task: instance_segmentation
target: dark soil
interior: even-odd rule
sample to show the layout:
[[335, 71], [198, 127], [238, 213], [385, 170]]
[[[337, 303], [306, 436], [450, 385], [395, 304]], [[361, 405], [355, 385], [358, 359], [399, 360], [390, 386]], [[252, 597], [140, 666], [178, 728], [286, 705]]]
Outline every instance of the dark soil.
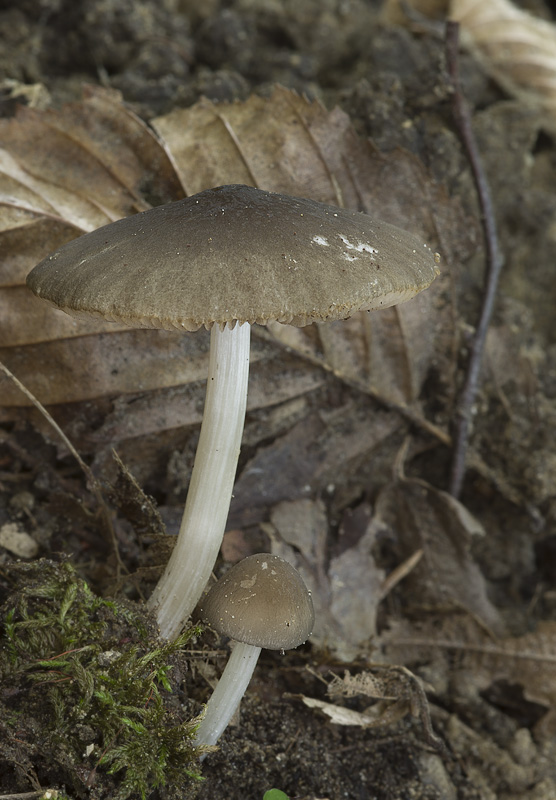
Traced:
[[[270, 0], [43, 0], [5, 0], [0, 5], [0, 115], [8, 117], [30, 97], [23, 87], [40, 83], [44, 101], [56, 106], [81, 97], [84, 82], [120, 89], [126, 102], [146, 121], [205, 96], [215, 101], [243, 100], [253, 91], [268, 96], [275, 82], [345, 110], [359, 133], [387, 153], [399, 145], [415, 154], [450, 196], [458, 196], [464, 213], [477, 222], [478, 208], [470, 171], [452, 119], [442, 39], [436, 23], [411, 30], [380, 22], [379, 5], [371, 0], [298, 0], [275, 3]], [[232, 725], [201, 767], [205, 782], [158, 789], [155, 796], [261, 800], [266, 789], [279, 787], [293, 799], [368, 800], [555, 800], [556, 776], [553, 727], [542, 727], [556, 692], [556, 676], [543, 672], [544, 694], [521, 674], [496, 680], [497, 671], [461, 662], [451, 649], [389, 650], [381, 643], [347, 665], [309, 645], [285, 657], [264, 653], [241, 711], [240, 725]], [[481, 522], [488, 535], [473, 540], [472, 554], [488, 584], [490, 597], [512, 636], [522, 636], [553, 620], [556, 541], [555, 461], [556, 329], [553, 323], [556, 294], [553, 261], [556, 220], [556, 143], [538, 113], [506, 95], [467, 54], [461, 54], [462, 79], [493, 197], [505, 263], [488, 363], [474, 417], [472, 465], [467, 474], [461, 501]], [[117, 589], [113, 542], [106, 539], [94, 500], [73, 460], [23, 418], [5, 424], [0, 432], [0, 524], [23, 522], [32, 528], [39, 556], [58, 559], [64, 552], [98, 594]], [[428, 683], [432, 727], [446, 744], [446, 753], [437, 752], [420, 717], [408, 715], [391, 725], [368, 728], [335, 725], [320, 711], [303, 705], [301, 694], [332, 703], [325, 690], [331, 674], [363, 670], [373, 658], [405, 664]], [[175, 530], [194, 451], [196, 428], [137, 439], [119, 448], [120, 456], [158, 504], [169, 533]], [[38, 750], [35, 765], [18, 770], [19, 753], [0, 741], [0, 757], [16, 765], [0, 777], [0, 793], [11, 798], [25, 792], [66, 791], [71, 798], [117, 798], [118, 779], [103, 778], [102, 793], [69, 784], [66, 770], [56, 775]], [[480, 243], [463, 264], [454, 253], [452, 289], [457, 297], [461, 346], [453, 361], [459, 386], [466, 360], [469, 330], [477, 321], [483, 285], [484, 253]], [[120, 511], [115, 527], [123, 563], [136, 579], [119, 587], [128, 600], [141, 601], [152, 587], [153, 529], [148, 543]], [[365, 464], [331, 495], [319, 487], [330, 517], [329, 550], [335, 551], [340, 521], [363, 501], [373, 504], [381, 482]], [[188, 677], [179, 688], [186, 706], [198, 712], [223, 661], [198, 654], [204, 649], [225, 655], [225, 645], [205, 633], [190, 656]], [[397, 619], [417, 625], [432, 618], [439, 631], [454, 608], [429, 608], [400, 584], [381, 607], [380, 632]], [[310, 412], [337, 409], [352, 401], [358, 413], [375, 413], [378, 404], [329, 374], [310, 396]], [[243, 464], [301, 418], [290, 407], [282, 419], [262, 409], [249, 416]], [[421, 438], [405, 467], [408, 473], [446, 491], [449, 452]], [[241, 509], [232, 520], [248, 549], [268, 549], [268, 510]], [[449, 405], [436, 394], [444, 379], [432, 370], [423, 390], [423, 403], [441, 423]], [[385, 537], [376, 557], [388, 571], [401, 562], [396, 542]], [[0, 586], [4, 603], [12, 590], [10, 552], [0, 548]], [[389, 470], [407, 429], [403, 428], [387, 454], [372, 454]], [[372, 703], [367, 697], [343, 700], [347, 707], [362, 711]], [[100, 421], [111, 405], [109, 399], [90, 410]], [[40, 707], [27, 728], [40, 737]], [[546, 647], [553, 664], [554, 642], [547, 636]], [[552, 6], [537, 5], [550, 20]]]

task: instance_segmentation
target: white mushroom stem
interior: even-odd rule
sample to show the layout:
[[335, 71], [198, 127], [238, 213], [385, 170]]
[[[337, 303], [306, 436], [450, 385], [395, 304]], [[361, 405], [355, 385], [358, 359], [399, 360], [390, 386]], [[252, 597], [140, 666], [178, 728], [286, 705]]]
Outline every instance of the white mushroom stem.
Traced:
[[211, 336], [209, 371], [203, 420], [185, 508], [177, 541], [166, 568], [149, 601], [149, 607], [155, 611], [161, 637], [171, 640], [178, 636], [198, 601], [209, 579], [221, 545], [229, 510], [239, 455], [245, 416], [249, 365], [250, 325], [246, 323], [233, 328], [213, 326]]
[[220, 679], [206, 707], [205, 715], [197, 731], [194, 741], [195, 746], [206, 745], [214, 745], [218, 740], [230, 721], [247, 689], [261, 651], [260, 647], [235, 641], [232, 652]]

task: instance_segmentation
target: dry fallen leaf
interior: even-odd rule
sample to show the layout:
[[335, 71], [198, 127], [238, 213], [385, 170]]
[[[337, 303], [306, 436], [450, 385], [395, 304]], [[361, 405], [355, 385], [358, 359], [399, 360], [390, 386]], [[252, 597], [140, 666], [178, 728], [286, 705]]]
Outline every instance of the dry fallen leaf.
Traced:
[[168, 115], [153, 120], [152, 125], [172, 154], [179, 177], [188, 194], [216, 185], [226, 176], [226, 182], [246, 183], [263, 189], [291, 194], [349, 208], [359, 209], [393, 224], [398, 224], [430, 241], [436, 238], [437, 220], [447, 215], [456, 218], [460, 206], [449, 201], [443, 189], [434, 182], [416, 157], [400, 148], [383, 155], [368, 141], [357, 136], [347, 114], [338, 108], [328, 111], [317, 101], [310, 102], [291, 91], [277, 86], [268, 99], [253, 95], [243, 103], [215, 104], [205, 98], [190, 108], [174, 110]]
[[373, 708], [368, 709], [362, 712], [347, 708], [306, 696], [299, 697], [305, 705], [310, 708], [315, 708], [327, 715], [332, 723], [343, 726], [353, 726], [365, 728], [369, 727], [373, 727], [379, 723], [379, 712]]
[[296, 500], [317, 494], [329, 487], [356, 487], [352, 490], [358, 492], [363, 468], [369, 470], [374, 466], [372, 460], [383, 446], [391, 450], [391, 437], [398, 437], [403, 429], [395, 415], [384, 412], [374, 412], [370, 418], [368, 404], [357, 405], [350, 403], [329, 413], [310, 413], [281, 436], [277, 436], [271, 444], [259, 447], [255, 456], [246, 463], [235, 485], [235, 494], [231, 506], [231, 516], [248, 514], [250, 520], [257, 521], [265, 517], [266, 509], [284, 500]]
[[[251, 97], [244, 103], [215, 105], [205, 100], [188, 109], [180, 109], [152, 122], [161, 139], [121, 103], [116, 93], [90, 88], [83, 103], [67, 105], [59, 111], [22, 110], [15, 119], [0, 122], [4, 148], [0, 153], [0, 242], [9, 253], [0, 275], [0, 357], [45, 405], [188, 384], [198, 378], [200, 364], [188, 355], [198, 345], [180, 342], [177, 357], [173, 334], [122, 331], [98, 321], [78, 322], [36, 300], [23, 287], [24, 276], [39, 258], [68, 238], [142, 208], [217, 184], [239, 181], [365, 210], [408, 228], [433, 242], [438, 226], [461, 230], [457, 207], [429, 177], [417, 158], [399, 149], [385, 156], [356, 135], [346, 114], [337, 108], [331, 112], [284, 89], [277, 87], [270, 98]], [[414, 403], [432, 359], [439, 359], [438, 335], [444, 324], [429, 324], [441, 289], [435, 288], [436, 294], [419, 300], [419, 308], [390, 313], [356, 321], [345, 332], [338, 326], [323, 334], [322, 357], [336, 368], [348, 350], [350, 357], [346, 380], [372, 373], [367, 381], [390, 402]], [[11, 407], [26, 401], [3, 379], [0, 404]], [[384, 362], [378, 374], [374, 365], [379, 357]]]
[[[114, 400], [113, 409], [91, 435], [91, 440], [97, 442], [112, 442], [188, 425], [199, 425], [202, 419], [208, 357], [206, 352], [207, 359], [192, 359], [190, 365], [185, 359], [182, 366], [183, 385], [163, 388], [161, 379], [159, 388], [140, 395], [126, 394]], [[321, 371], [290, 356], [280, 360], [269, 357], [267, 349], [255, 342], [252, 348], [247, 407], [249, 411], [281, 403], [313, 391], [321, 386], [324, 379]], [[201, 333], [200, 341], [206, 342], [205, 336]], [[169, 370], [164, 374], [171, 375]]]
[[525, 105], [545, 112], [545, 125], [554, 132], [556, 128], [556, 26], [547, 20], [538, 17], [508, 0], [414, 0], [407, 4], [401, 0], [385, 0], [381, 10], [381, 17], [388, 22], [404, 26], [428, 27], [428, 19], [438, 20], [440, 25], [447, 16], [460, 24], [462, 44], [471, 52], [491, 77], [512, 96], [516, 97]]
[[472, 618], [461, 615], [450, 616], [417, 625], [400, 620], [393, 623], [390, 630], [381, 636], [381, 642], [389, 654], [407, 663], [421, 659], [424, 652], [430, 655], [431, 651], [440, 650], [450, 654], [451, 670], [454, 670], [454, 659], [458, 670], [463, 670], [472, 676], [474, 689], [477, 693], [482, 692], [495, 682], [503, 681], [523, 686], [525, 699], [545, 707], [546, 713], [538, 723], [539, 732], [553, 736], [556, 729], [556, 622], [547, 620], [539, 622], [535, 630], [516, 637], [506, 637], [493, 640]]
[[329, 537], [327, 516], [323, 502], [309, 499], [300, 499], [295, 501], [278, 503], [272, 510], [270, 517], [271, 524], [263, 527], [272, 540], [272, 552], [285, 558], [299, 570], [312, 594], [315, 611], [315, 624], [311, 639], [314, 646], [332, 651], [339, 660], [350, 661], [369, 649], [369, 643], [376, 634], [376, 621], [378, 605], [382, 597], [383, 571], [377, 567], [370, 551], [375, 542], [376, 531], [368, 526], [356, 543], [338, 555], [328, 559], [327, 544]]
[[505, 627], [498, 612], [488, 597], [485, 579], [470, 553], [471, 537], [485, 535], [483, 528], [464, 506], [452, 497], [421, 480], [400, 478], [394, 481], [384, 488], [377, 499], [375, 510], [377, 523], [392, 531], [392, 535], [398, 543], [402, 559], [422, 548], [423, 556], [407, 578], [408, 596], [414, 597], [420, 606], [464, 608], [480, 620], [484, 626], [497, 634], [502, 634]]
[[413, 406], [419, 414], [418, 398], [424, 381], [433, 363], [437, 369], [450, 349], [450, 343], [453, 333], [450, 307], [444, 300], [447, 273], [426, 291], [415, 297], [411, 302], [370, 314], [359, 313], [347, 320], [317, 326], [315, 330], [293, 328], [272, 323], [268, 327], [275, 339], [314, 363], [320, 363], [341, 380], [371, 394], [383, 402], [403, 408]]
[[330, 717], [332, 723], [340, 725], [352, 725], [367, 728], [383, 727], [395, 724], [409, 714], [420, 719], [423, 729], [422, 735], [429, 744], [442, 751], [446, 751], [444, 745], [433, 731], [427, 697], [419, 679], [406, 668], [395, 665], [372, 665], [369, 669], [355, 675], [345, 672], [343, 678], [335, 675], [328, 686], [328, 694], [333, 698], [349, 698], [357, 696], [367, 696], [379, 702], [361, 712], [307, 697], [301, 696], [302, 701], [309, 707], [317, 708]]
[[[312, 103], [278, 86], [269, 101], [254, 95], [245, 102], [219, 106], [205, 99], [189, 109], [178, 109], [152, 123], [172, 152], [181, 181], [191, 194], [213, 184], [219, 175], [226, 174], [227, 181], [253, 183], [263, 189], [310, 197], [319, 201], [363, 210], [368, 214], [405, 227], [429, 241], [436, 241], [439, 229], [450, 229], [452, 238], [462, 227], [463, 216], [429, 177], [418, 160], [408, 152], [398, 149], [385, 155], [355, 134], [348, 116], [339, 108], [327, 113], [319, 103]], [[437, 355], [439, 337], [453, 328], [446, 301], [442, 299], [447, 285], [440, 279], [411, 303], [385, 311], [355, 315], [350, 322], [318, 327], [318, 344], [313, 329], [293, 330], [287, 326], [269, 325], [274, 337], [300, 354], [320, 355], [323, 361], [341, 380], [360, 380], [388, 402], [405, 404], [415, 402], [432, 359]]]
[[552, 130], [556, 130], [556, 27], [548, 21], [538, 18], [516, 6], [508, 0], [491, 0], [484, 2], [477, 0], [452, 0], [450, 7], [450, 17], [461, 24], [462, 40], [493, 77], [510, 93], [529, 105], [546, 110], [547, 121]]
[[[21, 108], [15, 118], [0, 120], [0, 246], [4, 255], [0, 267], [0, 359], [9, 366], [36, 396], [46, 405], [130, 390], [120, 378], [125, 360], [122, 354], [132, 343], [96, 340], [94, 334], [114, 335], [119, 327], [96, 320], [75, 320], [37, 300], [24, 286], [25, 276], [39, 260], [62, 243], [99, 226], [157, 204], [184, 196], [169, 158], [149, 127], [123, 105], [118, 93], [93, 87], [86, 89], [84, 102], [64, 106], [60, 111]], [[25, 404], [25, 399], [3, 378], [0, 389], [1, 406]], [[153, 349], [159, 348], [160, 337], [141, 337], [141, 349], [147, 338]], [[88, 360], [92, 372], [83, 369]]]

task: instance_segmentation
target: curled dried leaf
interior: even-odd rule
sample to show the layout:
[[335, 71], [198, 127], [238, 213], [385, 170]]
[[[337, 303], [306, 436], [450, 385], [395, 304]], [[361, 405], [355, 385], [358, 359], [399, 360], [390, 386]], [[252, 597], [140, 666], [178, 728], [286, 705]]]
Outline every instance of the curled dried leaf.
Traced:
[[459, 22], [462, 30], [462, 39], [482, 63], [487, 71], [509, 92], [523, 101], [546, 111], [552, 128], [556, 130], [556, 26], [518, 8], [508, 0], [490, 0], [486, 3], [479, 0], [452, 0], [450, 11], [451, 18]]
[[418, 598], [419, 604], [465, 608], [482, 622], [484, 626], [498, 634], [502, 633], [505, 627], [497, 610], [488, 598], [486, 582], [470, 552], [472, 537], [484, 535], [484, 529], [465, 507], [454, 498], [421, 480], [413, 479], [400, 479], [386, 486], [379, 496], [376, 508], [377, 517], [393, 530], [401, 548], [401, 556], [408, 557], [417, 549], [423, 549], [423, 556], [406, 580], [412, 598]]

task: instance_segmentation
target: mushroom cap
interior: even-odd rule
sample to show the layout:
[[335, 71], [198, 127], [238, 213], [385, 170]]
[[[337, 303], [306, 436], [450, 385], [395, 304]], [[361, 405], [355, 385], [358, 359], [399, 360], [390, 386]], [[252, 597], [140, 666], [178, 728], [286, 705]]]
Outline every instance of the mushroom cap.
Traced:
[[361, 213], [241, 185], [229, 185], [215, 188], [117, 221], [70, 241], [36, 265], [26, 280], [33, 292], [68, 313], [95, 315], [135, 327], [193, 330], [218, 324], [282, 322], [302, 326], [312, 322], [347, 318], [356, 311], [383, 308], [409, 299], [432, 282], [438, 272], [434, 253], [412, 234]]
[[300, 575], [294, 567], [278, 556], [264, 553], [247, 557], [233, 566], [209, 591], [200, 603], [199, 610], [201, 619], [220, 633], [241, 642], [271, 650], [291, 649], [305, 642], [313, 631], [314, 613], [311, 597]]

